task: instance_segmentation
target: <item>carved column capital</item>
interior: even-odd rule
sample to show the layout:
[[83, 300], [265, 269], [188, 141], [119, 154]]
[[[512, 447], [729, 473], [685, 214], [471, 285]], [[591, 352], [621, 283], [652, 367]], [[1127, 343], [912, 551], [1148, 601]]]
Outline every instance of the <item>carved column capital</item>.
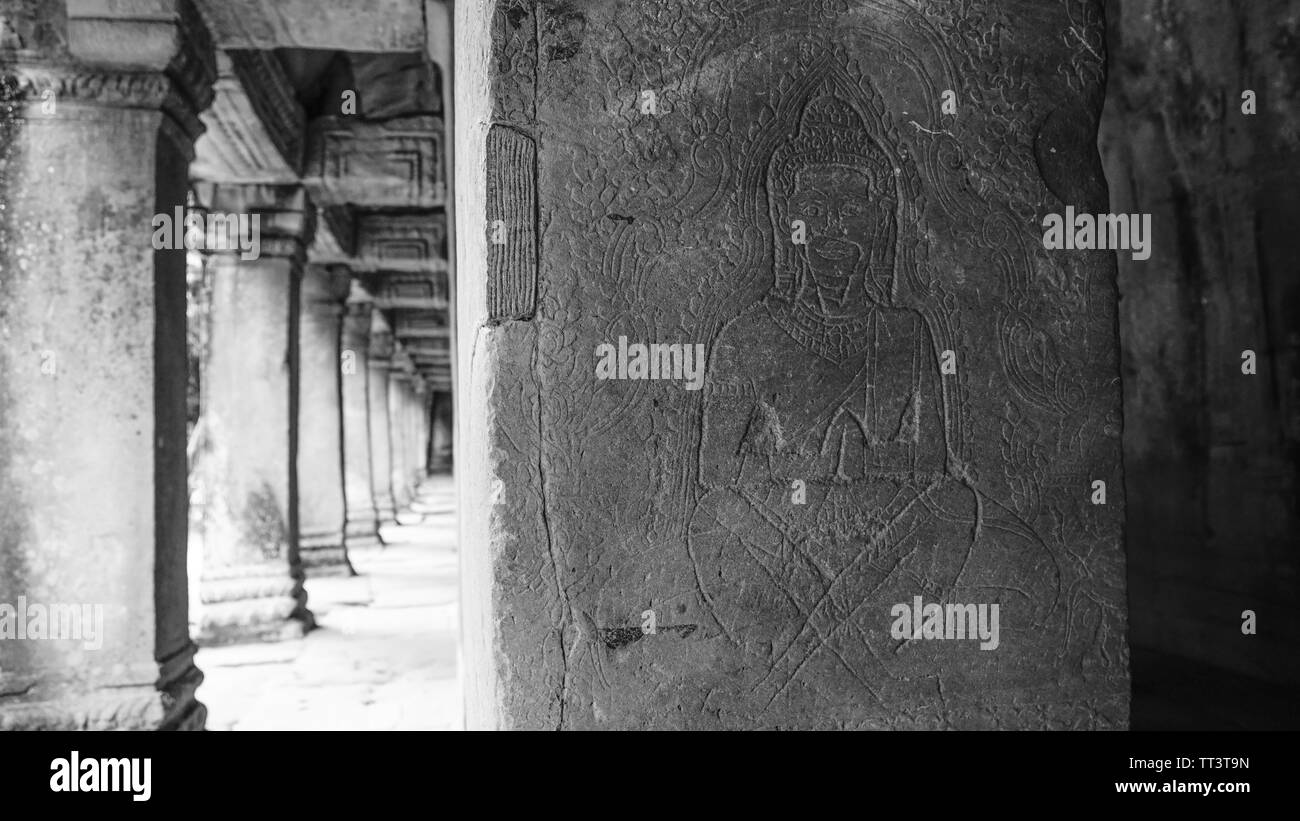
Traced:
[[0, 71], [0, 107], [21, 107], [25, 117], [83, 119], [87, 106], [156, 109], [164, 113], [162, 129], [190, 160], [194, 157], [193, 144], [204, 131], [198, 114], [212, 103], [217, 62], [211, 37], [190, 0], [156, 0], [147, 13], [108, 4], [85, 2], [69, 2], [64, 40], [40, 40], [39, 30], [58, 29], [55, 20], [34, 21], [26, 36], [10, 25], [11, 36], [0, 47], [6, 63]]
[[202, 184], [195, 187], [202, 200], [211, 210], [226, 215], [247, 215], [249, 227], [257, 227], [260, 256], [292, 259], [300, 263], [305, 262], [307, 248], [311, 244], [316, 228], [316, 209], [300, 185], [280, 185]]

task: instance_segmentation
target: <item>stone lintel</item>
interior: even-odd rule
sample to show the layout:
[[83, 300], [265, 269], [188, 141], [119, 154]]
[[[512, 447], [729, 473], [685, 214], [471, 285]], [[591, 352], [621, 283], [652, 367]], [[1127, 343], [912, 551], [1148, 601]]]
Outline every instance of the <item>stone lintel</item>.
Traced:
[[200, 0], [199, 5], [219, 45], [224, 48], [262, 49], [293, 48], [340, 50], [359, 52], [418, 52], [425, 47], [423, 0]]

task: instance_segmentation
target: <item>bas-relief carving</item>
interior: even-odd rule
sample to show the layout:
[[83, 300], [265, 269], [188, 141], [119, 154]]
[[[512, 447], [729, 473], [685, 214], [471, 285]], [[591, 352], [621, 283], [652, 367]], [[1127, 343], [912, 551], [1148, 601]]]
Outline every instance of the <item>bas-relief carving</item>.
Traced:
[[490, 234], [487, 291], [489, 322], [529, 319], [535, 311], [537, 252], [536, 167], [536, 147], [530, 137], [510, 127], [494, 124], [488, 133], [487, 225]]
[[[566, 720], [604, 722], [644, 713], [648, 691], [679, 704], [670, 723], [871, 726], [1118, 726], [1126, 719], [1120, 498], [1103, 510], [1087, 505], [1089, 479], [1118, 467], [1111, 272], [1095, 257], [1048, 257], [1036, 240], [1036, 215], [1059, 206], [1033, 156], [1036, 117], [1062, 105], [1061, 88], [1094, 91], [1063, 65], [1060, 88], [1035, 88], [1027, 74], [1062, 61], [1005, 11], [976, 3], [962, 16], [885, 3], [818, 3], [797, 15], [770, 1], [727, 12], [640, 4], [614, 15], [586, 6], [584, 31], [612, 31], [607, 38], [552, 48], [581, 11], [543, 9], [536, 23], [543, 42], [522, 49], [537, 64], [540, 216], [544, 237], [532, 376], [539, 398], [510, 436], [512, 447], [534, 445], [546, 492], [518, 512], [544, 521], [547, 545], [537, 556], [511, 552], [523, 600], [552, 585], [560, 607], [558, 647], [560, 715], [578, 687], [589, 693], [590, 711], [571, 705]], [[590, 350], [620, 334], [648, 341], [705, 341], [710, 352], [705, 395], [590, 377]], [[890, 639], [889, 607], [918, 594], [929, 601], [1000, 602], [1004, 646], [988, 654], [953, 643]], [[661, 621], [700, 625], [688, 638], [612, 649], [598, 637], [630, 626], [647, 606], [662, 608]], [[938, 94], [948, 87], [963, 93], [963, 118], [940, 118]], [[645, 117], [637, 109], [639, 91], [651, 84], [667, 112]], [[807, 222], [810, 244], [790, 243], [790, 220]], [[957, 374], [941, 373], [940, 352], [958, 352]], [[807, 483], [807, 504], [790, 504], [794, 479]], [[651, 659], [661, 674], [648, 682], [631, 675]], [[551, 709], [530, 702], [516, 708], [532, 717]], [[1019, 705], [995, 691], [1020, 687]]]

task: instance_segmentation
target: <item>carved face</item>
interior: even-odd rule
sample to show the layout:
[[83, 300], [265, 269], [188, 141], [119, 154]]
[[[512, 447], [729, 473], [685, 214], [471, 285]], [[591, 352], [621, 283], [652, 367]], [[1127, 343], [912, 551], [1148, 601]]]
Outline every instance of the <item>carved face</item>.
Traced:
[[797, 170], [791, 192], [784, 205], [791, 220], [802, 219], [807, 227], [806, 244], [798, 247], [795, 252], [814, 284], [820, 288], [857, 297], [863, 295], [873, 303], [887, 298], [895, 235], [894, 201], [873, 188], [870, 177], [862, 171], [841, 165], [815, 164]]

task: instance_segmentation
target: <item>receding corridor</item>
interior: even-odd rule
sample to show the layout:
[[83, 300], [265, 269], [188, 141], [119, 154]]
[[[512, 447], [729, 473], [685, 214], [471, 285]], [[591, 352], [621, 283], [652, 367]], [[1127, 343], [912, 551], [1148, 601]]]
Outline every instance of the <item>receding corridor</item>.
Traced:
[[452, 480], [449, 476], [433, 476], [423, 484], [409, 511], [399, 515], [399, 524], [384, 527], [381, 532], [387, 546], [354, 550], [348, 555], [359, 575], [348, 578], [327, 577], [307, 580], [308, 601], [319, 626], [299, 640], [203, 648], [198, 655], [206, 679], [198, 695], [208, 708], [208, 730], [402, 729], [407, 730], [461, 729], [461, 701], [456, 675], [457, 643], [457, 558]]

